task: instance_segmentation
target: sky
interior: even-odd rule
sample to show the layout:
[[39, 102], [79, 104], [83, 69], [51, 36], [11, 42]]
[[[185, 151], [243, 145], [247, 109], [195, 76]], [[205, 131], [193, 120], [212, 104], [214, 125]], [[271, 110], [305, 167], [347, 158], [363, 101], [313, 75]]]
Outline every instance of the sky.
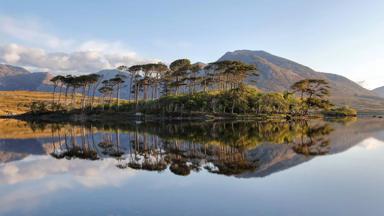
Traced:
[[106, 1], [90, 0], [0, 0], [0, 62], [25, 67], [32, 71], [49, 71], [55, 73], [90, 73], [124, 64], [129, 65], [147, 62], [156, 62], [161, 61], [167, 63], [179, 58], [188, 58], [195, 62], [213, 62], [227, 52], [241, 49], [256, 50], [263, 50], [275, 55], [290, 59], [319, 71], [343, 75], [370, 89], [384, 85], [384, 0], [367, 0], [363, 1], [351, 0], [224, 0], [110, 0]]

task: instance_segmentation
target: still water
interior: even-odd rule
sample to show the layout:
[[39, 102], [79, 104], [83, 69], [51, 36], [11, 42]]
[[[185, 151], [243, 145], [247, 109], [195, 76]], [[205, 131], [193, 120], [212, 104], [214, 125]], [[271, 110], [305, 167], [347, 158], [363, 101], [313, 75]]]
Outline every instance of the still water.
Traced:
[[11, 120], [0, 120], [0, 215], [186, 215], [384, 215], [384, 121], [379, 119], [350, 119], [337, 122], [321, 121], [299, 122], [220, 122], [138, 123], [119, 125], [101, 125], [38, 124]]

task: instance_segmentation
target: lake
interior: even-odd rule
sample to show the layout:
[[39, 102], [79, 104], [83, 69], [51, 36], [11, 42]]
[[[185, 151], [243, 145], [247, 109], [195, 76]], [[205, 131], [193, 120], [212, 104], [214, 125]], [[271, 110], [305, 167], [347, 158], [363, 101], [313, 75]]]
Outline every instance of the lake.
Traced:
[[363, 118], [334, 121], [262, 122], [247, 121], [227, 122], [163, 122], [159, 123], [137, 122], [118, 125], [98, 124], [50, 124], [30, 123], [14, 120], [0, 120], [0, 215], [176, 215], [367, 215], [384, 215], [384, 120]]

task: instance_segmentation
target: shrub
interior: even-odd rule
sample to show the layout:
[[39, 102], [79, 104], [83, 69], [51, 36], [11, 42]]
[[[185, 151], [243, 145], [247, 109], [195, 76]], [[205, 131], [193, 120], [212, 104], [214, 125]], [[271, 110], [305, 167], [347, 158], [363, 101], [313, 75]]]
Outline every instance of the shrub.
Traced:
[[[222, 91], [218, 91], [200, 92], [192, 94], [184, 94], [163, 96], [157, 100], [151, 101], [140, 101], [136, 111], [136, 105], [133, 103], [129, 103], [121, 106], [120, 110], [129, 111], [141, 112], [149, 114], [155, 114], [178, 113], [176, 114], [195, 112], [220, 113], [247, 114], [247, 113], [258, 114], [288, 114], [293, 115], [300, 114], [302, 109], [303, 104], [301, 100], [291, 93], [262, 93], [257, 89], [253, 87], [244, 85], [240, 85], [238, 88]], [[324, 108], [328, 105], [319, 100], [319, 101], [312, 100], [312, 103], [316, 103], [318, 109]]]
[[323, 114], [327, 116], [336, 117], [352, 117], [357, 116], [357, 111], [355, 109], [345, 106], [343, 107], [339, 107], [333, 108], [327, 111], [324, 111]]
[[49, 104], [47, 102], [39, 101], [35, 101], [31, 103], [30, 107], [30, 111], [35, 114], [38, 113], [48, 112], [49, 110]]

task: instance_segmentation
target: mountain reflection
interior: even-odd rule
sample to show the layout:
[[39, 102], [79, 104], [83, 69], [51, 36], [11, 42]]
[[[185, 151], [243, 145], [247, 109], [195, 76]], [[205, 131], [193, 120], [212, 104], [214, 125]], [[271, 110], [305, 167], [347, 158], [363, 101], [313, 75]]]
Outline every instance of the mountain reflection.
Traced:
[[[108, 125], [84, 125], [72, 126], [56, 124], [39, 125], [35, 124], [31, 126], [40, 130], [51, 130], [51, 140], [50, 155], [57, 159], [72, 159], [97, 160], [108, 158], [114, 158], [117, 163], [116, 167], [123, 169], [129, 168], [138, 170], [161, 171], [168, 169], [175, 174], [185, 176], [204, 169], [211, 173], [227, 175], [237, 175], [254, 172], [266, 162], [261, 156], [254, 153], [265, 149], [269, 145], [279, 145], [309, 160], [311, 156], [322, 155], [329, 153], [331, 146], [329, 135], [333, 130], [330, 124], [323, 121], [275, 122], [240, 122], [211, 122], [199, 123], [195, 122], [179, 123], [145, 123], [120, 125], [116, 127]], [[278, 150], [265, 153], [272, 155], [278, 155]]]

